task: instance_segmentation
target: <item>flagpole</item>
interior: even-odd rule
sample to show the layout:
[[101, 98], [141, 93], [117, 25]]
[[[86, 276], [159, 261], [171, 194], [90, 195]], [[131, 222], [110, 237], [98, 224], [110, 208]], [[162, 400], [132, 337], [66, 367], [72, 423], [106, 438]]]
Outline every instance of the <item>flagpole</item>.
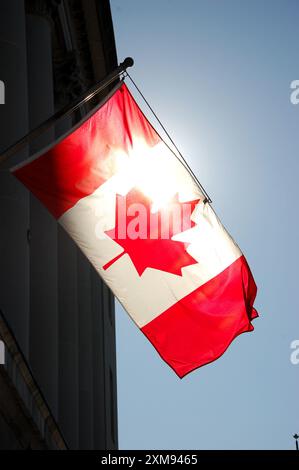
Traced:
[[101, 81], [96, 84], [90, 89], [82, 95], [73, 103], [61, 109], [49, 118], [5, 150], [0, 156], [0, 166], [12, 156], [26, 146], [33, 139], [41, 135], [51, 127], [56, 124], [58, 120], [71, 114], [95, 96], [118, 78], [121, 74], [125, 72], [127, 68], [132, 67], [135, 61], [131, 57], [127, 57], [116, 69], [109, 74]]

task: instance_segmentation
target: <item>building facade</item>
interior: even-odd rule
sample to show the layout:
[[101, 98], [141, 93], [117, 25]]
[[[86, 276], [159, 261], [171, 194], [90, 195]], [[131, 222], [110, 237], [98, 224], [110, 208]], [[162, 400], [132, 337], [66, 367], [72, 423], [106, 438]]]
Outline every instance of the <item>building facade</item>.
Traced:
[[[35, 198], [10, 175], [8, 167], [21, 161], [36, 151], [49, 144], [66, 131], [91, 108], [102, 95], [71, 116], [59, 121], [57, 125], [30, 143], [28, 148], [11, 158], [8, 164], [0, 170], [0, 310], [30, 373], [61, 438], [69, 449], [117, 449], [117, 418], [114, 301], [113, 296], [69, 237]], [[68, 105], [117, 66], [117, 60], [109, 0], [8, 0], [0, 3], [0, 79], [5, 88], [5, 103], [0, 106], [0, 153], [63, 107]], [[36, 440], [14, 437], [13, 419], [5, 414], [7, 393], [0, 393], [0, 448], [37, 448]], [[6, 366], [0, 366], [2, 378], [18, 394]], [[24, 413], [30, 421], [30, 412], [25, 405]], [[48, 444], [39, 436], [46, 449]]]

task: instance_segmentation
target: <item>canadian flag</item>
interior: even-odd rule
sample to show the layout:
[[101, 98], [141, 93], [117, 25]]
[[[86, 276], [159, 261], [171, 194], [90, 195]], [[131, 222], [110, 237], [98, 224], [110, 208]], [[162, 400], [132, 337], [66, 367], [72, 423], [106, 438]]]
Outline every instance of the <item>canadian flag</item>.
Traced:
[[181, 377], [193, 370], [220, 357], [236, 336], [254, 329], [250, 321], [258, 315], [253, 305], [256, 294], [256, 286], [248, 265], [239, 248], [224, 228], [198, 186], [183, 165], [162, 140], [143, 114], [123, 82], [94, 114], [43, 154], [35, 156], [11, 171], [48, 209], [79, 246], [137, 325], [169, 366]]

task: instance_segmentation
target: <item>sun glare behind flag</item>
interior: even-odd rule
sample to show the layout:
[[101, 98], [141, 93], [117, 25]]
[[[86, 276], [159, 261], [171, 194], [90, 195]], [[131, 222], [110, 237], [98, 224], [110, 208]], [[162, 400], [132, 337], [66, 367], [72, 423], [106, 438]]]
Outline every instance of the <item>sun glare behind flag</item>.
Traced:
[[11, 170], [14, 175], [41, 201], [71, 236], [124, 307], [130, 316], [170, 367], [181, 377], [193, 370], [220, 357], [237, 335], [254, 329], [250, 321], [258, 315], [253, 306], [256, 293], [256, 286], [248, 265], [240, 250], [220, 222], [201, 190], [185, 167], [163, 141], [143, 114], [124, 83], [103, 106], [71, 133], [43, 154], [34, 157]]

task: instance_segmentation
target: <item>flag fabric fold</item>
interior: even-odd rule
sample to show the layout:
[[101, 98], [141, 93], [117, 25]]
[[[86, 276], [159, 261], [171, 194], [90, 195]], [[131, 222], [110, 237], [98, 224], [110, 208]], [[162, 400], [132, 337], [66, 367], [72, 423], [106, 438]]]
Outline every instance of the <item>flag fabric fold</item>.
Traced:
[[254, 330], [251, 321], [258, 315], [253, 306], [256, 294], [256, 286], [249, 267], [242, 253], [225, 229], [189, 172], [163, 141], [141, 111], [124, 83], [103, 106], [72, 132], [45, 152], [12, 169], [12, 173], [41, 201], [75, 241], [116, 296], [130, 316], [169, 366], [181, 377], [195, 369], [219, 358], [239, 334]]

